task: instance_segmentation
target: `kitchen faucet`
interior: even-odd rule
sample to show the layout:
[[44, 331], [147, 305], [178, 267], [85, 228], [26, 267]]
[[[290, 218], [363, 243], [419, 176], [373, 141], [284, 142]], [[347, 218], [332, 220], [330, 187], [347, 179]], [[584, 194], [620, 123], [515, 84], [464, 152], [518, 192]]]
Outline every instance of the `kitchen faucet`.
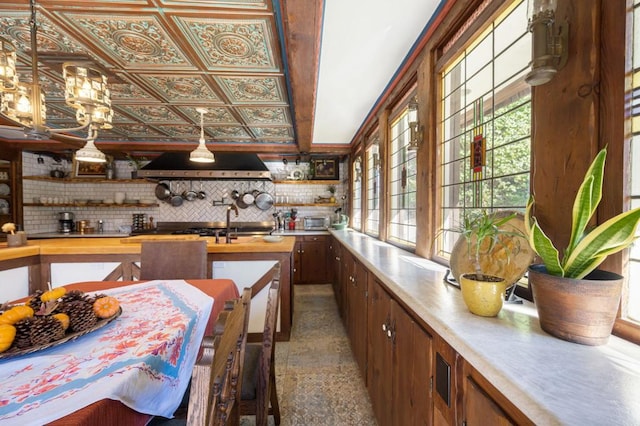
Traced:
[[239, 214], [238, 208], [234, 202], [234, 204], [230, 204], [227, 209], [226, 220], [226, 243], [231, 243], [230, 227], [231, 217], [231, 210], [235, 211], [236, 218]]

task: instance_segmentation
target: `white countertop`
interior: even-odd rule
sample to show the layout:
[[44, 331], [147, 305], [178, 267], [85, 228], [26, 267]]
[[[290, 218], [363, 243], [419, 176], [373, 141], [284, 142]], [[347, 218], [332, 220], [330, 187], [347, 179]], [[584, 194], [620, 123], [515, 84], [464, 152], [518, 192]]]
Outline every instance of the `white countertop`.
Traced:
[[485, 318], [474, 315], [467, 310], [459, 290], [443, 281], [446, 269], [440, 265], [355, 231], [329, 231], [342, 243], [398, 297], [528, 417], [536, 424], [545, 425], [565, 424], [570, 425], [640, 425], [640, 346], [612, 336], [608, 344], [594, 347], [571, 343], [555, 338], [541, 330], [534, 305], [526, 301], [522, 305], [506, 304], [496, 318]]
[[291, 236], [315, 235], [329, 235], [328, 230], [280, 230], [272, 232], [272, 235]]

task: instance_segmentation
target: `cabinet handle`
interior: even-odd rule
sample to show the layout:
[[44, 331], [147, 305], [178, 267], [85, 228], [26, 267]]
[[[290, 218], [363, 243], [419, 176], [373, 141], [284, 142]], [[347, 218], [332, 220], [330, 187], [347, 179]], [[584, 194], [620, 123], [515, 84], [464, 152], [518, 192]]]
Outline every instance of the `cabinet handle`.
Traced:
[[388, 324], [384, 323], [383, 322], [382, 327], [383, 332], [386, 332], [387, 330], [387, 325]]
[[304, 250], [299, 251], [302, 253], [304, 253]]
[[335, 256], [337, 257], [335, 258], [338, 262], [339, 261], [341, 260], [339, 256]]

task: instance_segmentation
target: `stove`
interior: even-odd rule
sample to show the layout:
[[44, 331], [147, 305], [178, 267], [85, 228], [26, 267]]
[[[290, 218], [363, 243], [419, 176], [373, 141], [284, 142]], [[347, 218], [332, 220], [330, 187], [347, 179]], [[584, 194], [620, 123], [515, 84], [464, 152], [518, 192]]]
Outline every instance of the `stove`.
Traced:
[[[187, 234], [205, 236], [222, 236], [226, 236], [226, 226], [225, 222], [157, 222], [157, 227], [153, 229], [134, 230], [130, 235], [159, 234], [165, 234], [183, 235]], [[274, 222], [266, 221], [268, 222], [231, 222], [230, 227], [231, 235], [241, 235], [246, 236], [257, 235], [268, 235], [272, 233], [274, 229]]]

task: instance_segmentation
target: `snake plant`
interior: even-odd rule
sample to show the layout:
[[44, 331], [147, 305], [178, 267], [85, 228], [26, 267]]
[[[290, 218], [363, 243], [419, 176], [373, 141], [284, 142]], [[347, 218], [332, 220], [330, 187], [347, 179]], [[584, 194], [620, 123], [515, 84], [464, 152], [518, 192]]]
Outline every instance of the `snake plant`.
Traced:
[[605, 260], [607, 256], [625, 249], [634, 242], [636, 230], [640, 221], [640, 208], [633, 209], [622, 213], [610, 219], [589, 231], [587, 227], [602, 198], [602, 186], [605, 162], [607, 153], [605, 148], [599, 152], [587, 172], [575, 198], [572, 213], [572, 230], [570, 240], [561, 260], [559, 252], [550, 239], [542, 230], [536, 218], [531, 216], [531, 212], [535, 198], [531, 196], [528, 202], [525, 215], [525, 228], [530, 245], [542, 260], [549, 274], [563, 277], [580, 279], [585, 277]]

